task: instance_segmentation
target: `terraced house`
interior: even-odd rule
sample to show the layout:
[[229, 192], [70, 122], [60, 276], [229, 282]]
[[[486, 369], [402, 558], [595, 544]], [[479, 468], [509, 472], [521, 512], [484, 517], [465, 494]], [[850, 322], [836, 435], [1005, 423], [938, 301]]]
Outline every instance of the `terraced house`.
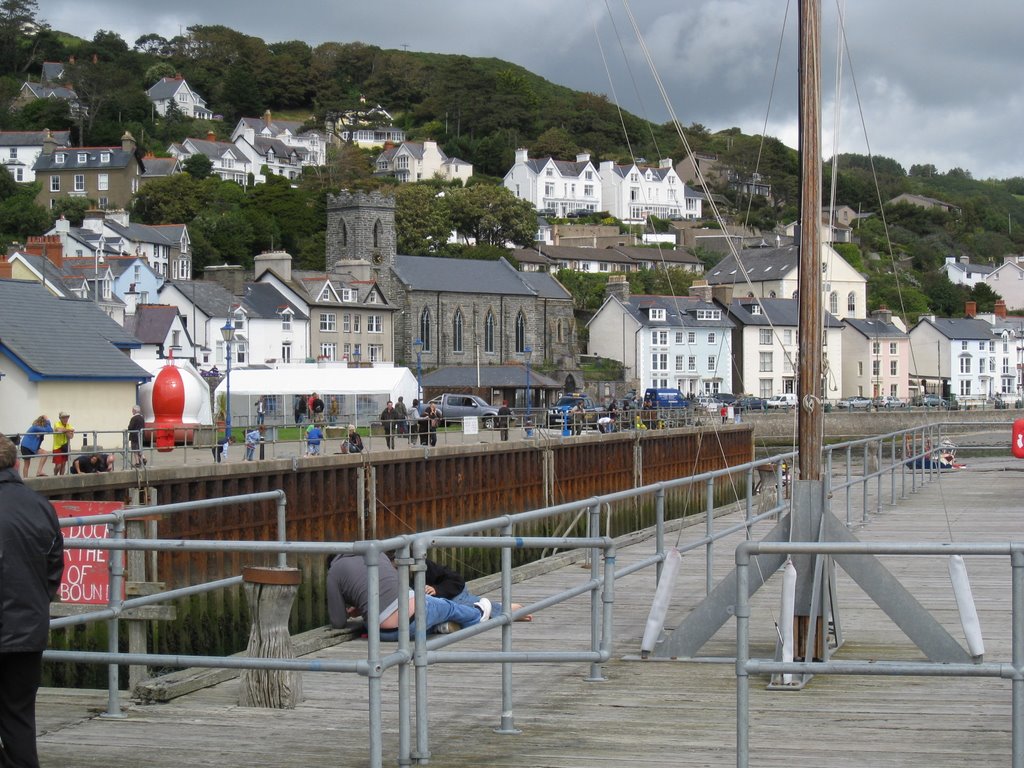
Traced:
[[138, 191], [144, 166], [135, 138], [127, 131], [122, 138], [121, 146], [101, 147], [58, 147], [56, 140], [50, 135], [44, 142], [42, 150], [32, 169], [42, 186], [35, 201], [40, 205], [51, 209], [59, 199], [72, 197], [87, 198], [97, 209], [127, 208], [133, 194]]

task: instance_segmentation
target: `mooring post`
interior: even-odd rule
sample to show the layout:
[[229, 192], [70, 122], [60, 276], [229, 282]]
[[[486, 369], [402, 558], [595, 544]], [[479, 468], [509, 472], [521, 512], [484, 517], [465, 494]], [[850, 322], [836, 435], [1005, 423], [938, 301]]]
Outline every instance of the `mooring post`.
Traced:
[[[244, 588], [253, 624], [246, 653], [253, 657], [290, 659], [296, 657], [288, 629], [288, 618], [302, 576], [297, 568], [244, 567], [243, 572]], [[297, 671], [262, 669], [246, 669], [241, 672], [239, 702], [240, 706], [293, 709], [302, 700], [301, 673]]]

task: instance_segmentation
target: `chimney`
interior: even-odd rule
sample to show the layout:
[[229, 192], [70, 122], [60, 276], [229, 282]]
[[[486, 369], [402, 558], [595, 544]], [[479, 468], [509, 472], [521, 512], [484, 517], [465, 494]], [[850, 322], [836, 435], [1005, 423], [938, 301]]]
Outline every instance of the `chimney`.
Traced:
[[43, 142], [42, 150], [42, 154], [47, 155], [53, 155], [56, 147], [56, 142], [50, 130], [46, 128], [46, 135]]
[[269, 126], [272, 121], [272, 115], [269, 109], [265, 111], [263, 118], [264, 122]]
[[1019, 257], [1015, 254], [1007, 254], [1009, 255], [1004, 255], [1003, 260], [1004, 265], [1015, 265], [1019, 263]]
[[244, 289], [244, 273], [242, 267], [238, 265], [223, 264], [223, 265], [208, 266], [204, 269], [203, 274], [204, 278], [218, 283], [234, 296], [242, 296]]
[[83, 215], [82, 229], [84, 229], [99, 234], [102, 230], [105, 217], [104, 211], [99, 209], [87, 209]]
[[706, 280], [696, 280], [690, 287], [689, 292], [689, 296], [710, 303], [712, 299], [713, 295], [711, 287]]
[[137, 144], [134, 138], [130, 132], [126, 131], [122, 137], [122, 147], [123, 151], [134, 154], [137, 148]]
[[977, 305], [976, 301], [966, 301], [965, 304], [965, 313], [968, 318], [974, 318], [977, 314]]
[[599, 166], [599, 172], [602, 174], [611, 173], [614, 167], [614, 161], [602, 161]]
[[994, 313], [997, 318], [1005, 320], [1007, 316], [1007, 309], [1006, 305], [1005, 300], [1001, 299], [996, 299], [994, 307]]
[[959, 262], [962, 264], [969, 264], [970, 260], [969, 255], [961, 255], [959, 258]]
[[605, 290], [606, 297], [614, 297], [624, 304], [628, 303], [630, 296], [630, 289], [627, 276], [620, 274], [614, 274], [609, 276]]
[[211, 130], [210, 129], [207, 133], [207, 140], [211, 142], [216, 142], [217, 140], [216, 134]]
[[524, 148], [517, 148], [515, 151], [515, 163], [517, 164], [526, 163], [528, 160], [528, 149]]
[[11, 279], [13, 276], [13, 268], [7, 257], [0, 257], [0, 279]]
[[28, 237], [24, 252], [46, 258], [57, 267], [63, 267], [63, 250], [60, 235], [45, 235], [43, 236], [32, 236]]
[[659, 168], [664, 169], [673, 168], [673, 162], [671, 158], [662, 158], [659, 162]]
[[292, 258], [289, 253], [282, 251], [276, 251], [262, 253], [254, 257], [255, 277], [257, 280], [264, 272], [271, 270], [282, 280], [288, 283], [292, 278], [291, 270], [292, 264]]
[[590, 153], [578, 153], [576, 156], [576, 163], [586, 163], [590, 161]]
[[891, 324], [892, 320], [892, 311], [885, 306], [881, 306], [876, 310], [871, 313], [871, 317], [881, 323]]
[[727, 307], [731, 305], [733, 298], [733, 294], [734, 286], [731, 284], [724, 284], [720, 285], [716, 285], [712, 287], [712, 298]]
[[433, 152], [437, 152], [437, 146], [436, 141], [430, 140], [424, 140], [422, 144], [425, 156], [428, 150]]

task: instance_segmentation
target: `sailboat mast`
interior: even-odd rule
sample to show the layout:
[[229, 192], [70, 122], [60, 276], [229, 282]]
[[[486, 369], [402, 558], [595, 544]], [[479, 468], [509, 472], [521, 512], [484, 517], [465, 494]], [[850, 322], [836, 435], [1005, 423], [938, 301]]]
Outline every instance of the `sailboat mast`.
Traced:
[[822, 470], [823, 400], [822, 383], [823, 329], [821, 299], [822, 266], [820, 229], [821, 225], [822, 174], [821, 147], [821, 63], [820, 54], [821, 7], [820, 0], [799, 0], [799, 150], [801, 181], [798, 297], [799, 295], [798, 395], [800, 402], [798, 414], [799, 479], [804, 480], [820, 480]]

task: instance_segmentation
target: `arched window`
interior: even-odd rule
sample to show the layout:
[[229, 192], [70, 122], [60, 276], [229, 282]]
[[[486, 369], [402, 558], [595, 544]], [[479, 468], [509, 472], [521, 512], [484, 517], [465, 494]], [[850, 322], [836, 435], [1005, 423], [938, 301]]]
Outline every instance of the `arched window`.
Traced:
[[776, 298], [776, 292], [774, 291], [770, 291], [769, 296], [769, 298], [773, 299]]
[[463, 353], [463, 315], [460, 309], [456, 309], [453, 317], [452, 332], [452, 351], [456, 353]]
[[848, 295], [848, 307], [847, 305], [848, 314], [856, 314], [856, 297], [855, 292], [851, 291]]
[[515, 324], [515, 351], [518, 353], [523, 353], [527, 345], [526, 338], [526, 322], [524, 313], [520, 310], [517, 314]]
[[347, 228], [345, 222], [341, 220], [340, 225], [339, 239], [341, 248], [347, 247]]
[[495, 322], [493, 312], [488, 310], [484, 323], [484, 349], [485, 353], [495, 353], [494, 332]]
[[383, 227], [379, 219], [375, 223], [373, 231], [373, 248], [379, 248], [381, 244], [381, 240], [383, 233]]
[[834, 315], [838, 315], [839, 301], [837, 292], [834, 291], [830, 293], [829, 300], [829, 309], [830, 313]]
[[556, 336], [557, 342], [562, 343], [563, 341], [563, 325], [561, 319], [556, 322]]
[[422, 311], [420, 316], [419, 331], [419, 337], [423, 344], [423, 351], [430, 351], [432, 347], [431, 340], [431, 328], [432, 326], [430, 310], [425, 307]]

